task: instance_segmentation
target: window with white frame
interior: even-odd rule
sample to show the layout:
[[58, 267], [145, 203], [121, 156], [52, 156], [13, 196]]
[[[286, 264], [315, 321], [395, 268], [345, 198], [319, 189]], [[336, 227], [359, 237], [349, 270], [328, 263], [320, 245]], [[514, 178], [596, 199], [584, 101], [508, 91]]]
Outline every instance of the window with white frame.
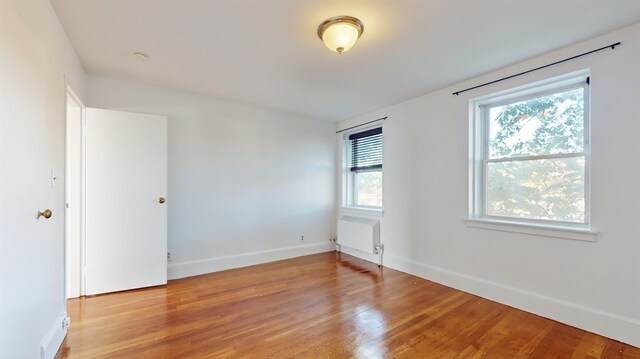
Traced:
[[585, 227], [589, 222], [589, 80], [587, 72], [582, 72], [578, 75], [547, 81], [524, 89], [492, 95], [472, 101], [471, 162], [472, 183], [470, 216], [476, 219], [499, 220], [556, 226]]
[[382, 209], [383, 145], [382, 127], [378, 127], [363, 131], [350, 133], [345, 135], [345, 158], [346, 162], [345, 171], [345, 197], [346, 206], [351, 207], [358, 207], [376, 209]]

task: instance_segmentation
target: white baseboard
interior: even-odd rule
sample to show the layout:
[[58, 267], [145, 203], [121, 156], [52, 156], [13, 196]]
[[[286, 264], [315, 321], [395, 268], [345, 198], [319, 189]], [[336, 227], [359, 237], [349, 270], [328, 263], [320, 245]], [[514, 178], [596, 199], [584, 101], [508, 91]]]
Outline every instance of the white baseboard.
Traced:
[[[406, 259], [385, 255], [384, 262], [385, 266], [498, 302], [510, 306], [614, 339], [640, 348], [640, 321], [546, 296], [509, 286]], [[241, 254], [173, 264], [169, 266], [169, 280], [280, 260], [334, 250], [334, 244], [330, 243], [319, 243]], [[344, 247], [343, 252], [374, 262], [373, 258], [368, 258], [364, 252], [352, 251]]]
[[175, 279], [198, 275], [264, 263], [297, 257], [307, 255], [331, 251], [335, 250], [335, 246], [333, 242], [322, 242], [274, 249], [262, 251], [245, 253], [235, 255], [211, 258], [201, 260], [177, 263], [168, 265], [168, 279]]
[[405, 259], [385, 255], [385, 266], [460, 290], [557, 321], [638, 347], [640, 347], [640, 321], [630, 318], [546, 296], [467, 275]]
[[41, 359], [53, 359], [57, 353], [67, 333], [67, 325], [65, 325], [67, 318], [66, 312], [60, 317], [58, 318], [52, 326], [50, 330], [41, 343]]

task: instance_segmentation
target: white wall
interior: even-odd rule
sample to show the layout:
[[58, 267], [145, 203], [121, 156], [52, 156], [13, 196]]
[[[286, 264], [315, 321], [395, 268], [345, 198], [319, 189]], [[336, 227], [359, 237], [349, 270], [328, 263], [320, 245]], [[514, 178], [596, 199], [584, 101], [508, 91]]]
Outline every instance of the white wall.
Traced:
[[[169, 119], [169, 140], [168, 244], [174, 258], [169, 264], [169, 278], [176, 278], [333, 249], [329, 240], [335, 234], [334, 189], [334, 124], [238, 103], [102, 76], [89, 76], [87, 106], [167, 115]], [[300, 234], [304, 234], [305, 240], [301, 243]]]
[[[49, 2], [44, 0], [22, 1], [2, 1], [0, 7], [0, 358], [40, 358], [41, 344], [45, 345], [45, 357], [53, 357], [64, 335], [61, 319], [67, 314], [64, 288], [64, 203], [65, 79], [81, 97], [84, 93], [85, 76], [72, 48]], [[53, 218], [36, 220], [36, 212], [49, 207], [53, 212]], [[52, 189], [51, 170], [58, 177]]]
[[[640, 213], [640, 168], [638, 164], [640, 125], [637, 108], [640, 97], [640, 24], [617, 31], [408, 101], [340, 122], [338, 129], [385, 116], [390, 117], [384, 124], [384, 217], [381, 224], [382, 240], [385, 245], [385, 262], [388, 266], [615, 338], [640, 347], [640, 240], [636, 222]], [[592, 174], [592, 227], [600, 232], [595, 242], [588, 242], [487, 230], [467, 227], [464, 220], [468, 213], [468, 179], [469, 99], [585, 68], [591, 68]], [[621, 40], [621, 46], [530, 74], [454, 96], [452, 92], [578, 54]]]

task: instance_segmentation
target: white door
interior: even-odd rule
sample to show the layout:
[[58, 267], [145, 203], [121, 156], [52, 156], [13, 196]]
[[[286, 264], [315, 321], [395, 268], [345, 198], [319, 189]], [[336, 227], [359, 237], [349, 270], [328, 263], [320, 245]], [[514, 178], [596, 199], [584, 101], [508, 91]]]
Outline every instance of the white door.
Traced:
[[89, 295], [166, 284], [167, 278], [167, 203], [163, 203], [167, 190], [167, 118], [162, 116], [86, 108], [86, 202], [85, 294]]
[[83, 111], [84, 106], [71, 89], [67, 89], [66, 104], [66, 150], [65, 183], [66, 210], [65, 214], [65, 238], [66, 292], [67, 298], [75, 298], [81, 296], [81, 259], [82, 247], [81, 243], [82, 215], [82, 155], [83, 141], [82, 137]]
[[[40, 358], [41, 342], [45, 353], [58, 343], [42, 340], [50, 333], [55, 333], [57, 339], [61, 331], [49, 331], [60, 328], [66, 309], [64, 286], [64, 209], [64, 79], [59, 74], [55, 58], [42, 44], [37, 31], [31, 30], [16, 10], [19, 6], [0, 0], [0, 358]], [[46, 212], [48, 218], [38, 216], [38, 212]]]

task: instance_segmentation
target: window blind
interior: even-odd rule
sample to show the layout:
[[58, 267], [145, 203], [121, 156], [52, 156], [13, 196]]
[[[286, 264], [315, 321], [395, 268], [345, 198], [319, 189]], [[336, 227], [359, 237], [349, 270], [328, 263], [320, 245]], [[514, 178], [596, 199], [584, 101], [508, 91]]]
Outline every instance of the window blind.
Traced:
[[352, 172], [368, 171], [382, 169], [382, 158], [383, 154], [382, 147], [383, 142], [382, 133], [382, 127], [369, 130], [349, 135], [349, 139], [351, 148], [351, 154], [349, 166]]

